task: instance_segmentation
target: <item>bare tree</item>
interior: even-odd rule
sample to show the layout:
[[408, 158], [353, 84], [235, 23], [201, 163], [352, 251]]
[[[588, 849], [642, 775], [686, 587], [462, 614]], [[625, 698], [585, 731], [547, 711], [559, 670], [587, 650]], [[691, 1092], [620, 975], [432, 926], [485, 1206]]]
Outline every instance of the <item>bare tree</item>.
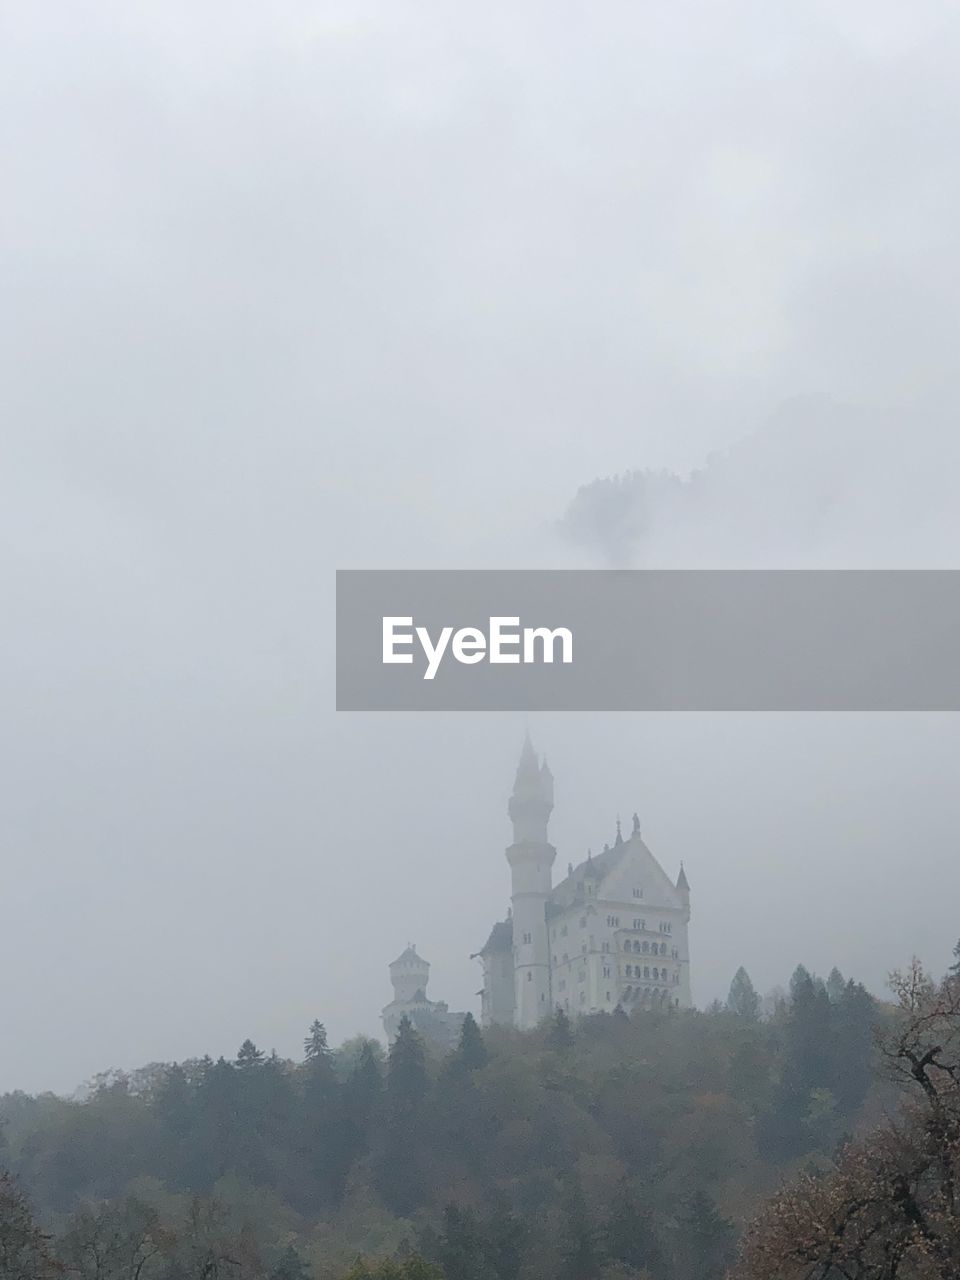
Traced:
[[882, 1034], [880, 1048], [885, 1071], [904, 1091], [904, 1105], [898, 1115], [868, 1137], [848, 1144], [827, 1175], [805, 1175], [776, 1195], [746, 1234], [740, 1262], [732, 1273], [736, 1280], [956, 1280], [960, 1275], [960, 1221], [957, 1214], [956, 1184], [960, 1165], [960, 979], [952, 975], [935, 985], [915, 961], [907, 972], [892, 975], [891, 986], [898, 999], [897, 1017]]

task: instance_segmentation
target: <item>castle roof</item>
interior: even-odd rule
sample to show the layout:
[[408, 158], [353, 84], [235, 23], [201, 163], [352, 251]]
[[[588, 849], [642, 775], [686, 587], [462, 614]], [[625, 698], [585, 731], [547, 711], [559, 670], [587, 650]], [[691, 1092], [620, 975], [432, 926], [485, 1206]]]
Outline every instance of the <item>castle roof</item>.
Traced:
[[631, 842], [623, 842], [612, 848], [608, 848], [595, 857], [590, 855], [578, 865], [561, 881], [552, 890], [551, 901], [555, 906], [561, 909], [571, 904], [585, 892], [583, 886], [586, 879], [603, 880], [622, 860]]
[[429, 962], [418, 954], [414, 944], [408, 944], [402, 953], [390, 964], [390, 968], [399, 965], [415, 965], [420, 968], [429, 969]]
[[487, 940], [479, 954], [482, 955], [490, 953], [511, 950], [513, 945], [513, 927], [511, 918], [495, 923]]

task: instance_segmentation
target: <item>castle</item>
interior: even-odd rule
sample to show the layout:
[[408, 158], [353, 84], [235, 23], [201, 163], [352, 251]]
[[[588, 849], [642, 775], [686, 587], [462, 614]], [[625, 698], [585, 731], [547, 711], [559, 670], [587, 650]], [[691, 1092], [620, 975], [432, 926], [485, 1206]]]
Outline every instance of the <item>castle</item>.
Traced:
[[[511, 908], [506, 919], [495, 924], [478, 956], [483, 964], [482, 1025], [506, 1024], [529, 1030], [559, 1007], [572, 1015], [636, 1008], [683, 1008], [691, 1006], [688, 937], [691, 892], [682, 864], [675, 884], [643, 841], [635, 814], [630, 835], [624, 839], [618, 819], [615, 842], [577, 865], [569, 864], [566, 877], [554, 885], [551, 871], [557, 854], [546, 835], [553, 804], [553, 779], [545, 760], [541, 764], [528, 735], [524, 743], [508, 808], [514, 839], [506, 851], [512, 882]], [[464, 1018], [428, 1001], [425, 992], [429, 966], [410, 946], [390, 967], [396, 998], [383, 1010], [384, 1026], [391, 1038], [404, 1012], [432, 1039], [450, 1040]]]

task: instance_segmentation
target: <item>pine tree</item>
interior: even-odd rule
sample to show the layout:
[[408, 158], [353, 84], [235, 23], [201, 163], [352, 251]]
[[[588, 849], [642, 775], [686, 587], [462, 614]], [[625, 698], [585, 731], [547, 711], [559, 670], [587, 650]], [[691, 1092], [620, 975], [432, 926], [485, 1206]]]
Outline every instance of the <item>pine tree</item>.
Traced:
[[265, 1056], [249, 1038], [244, 1041], [239, 1050], [236, 1061], [237, 1068], [244, 1071], [253, 1069], [263, 1064]]
[[561, 1246], [560, 1253], [564, 1276], [569, 1280], [599, 1280], [603, 1262], [600, 1235], [590, 1218], [579, 1180], [572, 1179], [563, 1196], [562, 1207]]
[[949, 969], [949, 973], [955, 977], [960, 977], [960, 939], [953, 949], [954, 962]]
[[760, 999], [745, 968], [741, 966], [737, 971], [732, 980], [727, 1000], [727, 1009], [744, 1019], [751, 1021], [756, 1021], [759, 1013]]
[[574, 1044], [574, 1038], [570, 1020], [565, 1011], [557, 1005], [547, 1039], [550, 1046], [555, 1049], [562, 1051], [569, 1049]]
[[291, 1242], [286, 1248], [270, 1274], [270, 1280], [310, 1280], [311, 1273], [309, 1267]]
[[488, 1062], [488, 1055], [482, 1034], [472, 1014], [468, 1012], [461, 1026], [458, 1043], [452, 1054], [452, 1065], [454, 1069], [468, 1072], [482, 1068]]
[[397, 1213], [407, 1216], [421, 1205], [425, 1194], [426, 1176], [424, 1164], [426, 1135], [421, 1121], [424, 1101], [429, 1086], [423, 1041], [408, 1018], [404, 1015], [389, 1051], [386, 1092], [386, 1116], [377, 1168], [377, 1185], [387, 1204]]
[[314, 1020], [304, 1041], [304, 1053], [306, 1062], [312, 1064], [325, 1063], [332, 1066], [333, 1054], [329, 1047], [326, 1029], [323, 1023], [318, 1020]]
[[841, 972], [834, 966], [829, 975], [827, 981], [827, 993], [832, 1004], [836, 1004], [842, 999], [847, 985]]
[[707, 1193], [698, 1189], [688, 1200], [682, 1218], [681, 1254], [686, 1264], [680, 1273], [686, 1280], [720, 1280], [734, 1252], [735, 1231], [731, 1222], [720, 1215]]
[[423, 1041], [405, 1014], [400, 1022], [397, 1035], [390, 1048], [388, 1059], [387, 1088], [388, 1105], [392, 1115], [408, 1114], [418, 1108], [426, 1093], [428, 1082]]

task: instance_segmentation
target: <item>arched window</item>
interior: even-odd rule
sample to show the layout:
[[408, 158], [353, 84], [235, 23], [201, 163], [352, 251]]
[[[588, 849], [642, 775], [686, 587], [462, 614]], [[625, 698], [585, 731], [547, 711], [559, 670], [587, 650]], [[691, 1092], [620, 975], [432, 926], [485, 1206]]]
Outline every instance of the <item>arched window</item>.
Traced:
[[643, 972], [643, 977], [649, 980], [650, 974], [649, 967], [645, 966]]
[[642, 945], [642, 949], [643, 953], [649, 953], [650, 947], [650, 942], [644, 941]]
[[625, 976], [630, 977], [632, 976], [632, 965], [627, 964], [625, 968]]

